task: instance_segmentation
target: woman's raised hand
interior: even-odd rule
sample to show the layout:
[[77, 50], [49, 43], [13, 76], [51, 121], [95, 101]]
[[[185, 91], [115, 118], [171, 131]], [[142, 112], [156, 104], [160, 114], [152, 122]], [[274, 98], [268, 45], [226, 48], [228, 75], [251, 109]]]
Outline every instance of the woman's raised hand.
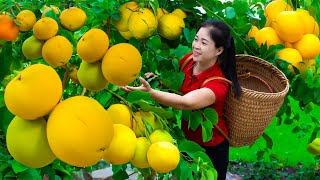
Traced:
[[[121, 86], [120, 89], [126, 92], [130, 92], [136, 90], [147, 92], [150, 92], [152, 88], [151, 89], [150, 85], [144, 78], [140, 77], [139, 79], [142, 84], [140, 84], [142, 85], [138, 87], [126, 86]], [[147, 74], [146, 77], [148, 78]], [[152, 74], [154, 75], [153, 72]]]

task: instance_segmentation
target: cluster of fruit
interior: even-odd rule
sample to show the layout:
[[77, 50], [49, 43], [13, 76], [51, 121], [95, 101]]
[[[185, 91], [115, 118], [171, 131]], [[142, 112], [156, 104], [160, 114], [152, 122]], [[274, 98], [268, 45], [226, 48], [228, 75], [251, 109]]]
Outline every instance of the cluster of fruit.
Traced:
[[[314, 73], [315, 69], [315, 58], [319, 55], [320, 51], [319, 30], [319, 26], [316, 20], [311, 16], [307, 10], [299, 9], [294, 12], [292, 8], [289, 4], [282, 0], [276, 0], [271, 2], [267, 5], [265, 9], [264, 14], [266, 18], [266, 22], [265, 27], [259, 30], [256, 26], [252, 27], [248, 34], [248, 38], [253, 37], [259, 46], [266, 43], [268, 47], [272, 45], [282, 44], [286, 47], [277, 53], [280, 58], [290, 63], [294, 66], [299, 69], [301, 74], [304, 75], [307, 68], [310, 66]], [[289, 69], [293, 72], [293, 68], [289, 65]]]
[[140, 7], [137, 2], [131, 1], [133, 2], [128, 2], [122, 5], [119, 9], [120, 15], [120, 19], [114, 22], [115, 27], [119, 30], [119, 32], [124, 38], [128, 40], [132, 37], [139, 39], [144, 39], [148, 38], [153, 35], [156, 30], [158, 29], [160, 36], [161, 36], [169, 40], [174, 40], [179, 38], [182, 33], [185, 26], [184, 20], [187, 16], [185, 12], [180, 9], [176, 9], [171, 13], [162, 8], [158, 8], [156, 14], [149, 9], [148, 8]]

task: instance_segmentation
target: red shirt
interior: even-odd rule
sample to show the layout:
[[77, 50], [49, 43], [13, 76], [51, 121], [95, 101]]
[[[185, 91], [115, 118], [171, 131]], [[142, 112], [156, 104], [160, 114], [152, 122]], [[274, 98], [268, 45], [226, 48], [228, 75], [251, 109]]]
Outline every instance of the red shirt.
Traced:
[[[218, 62], [213, 65], [213, 66], [197, 75], [193, 75], [193, 67], [195, 62], [191, 59], [188, 63], [183, 70], [185, 77], [184, 81], [180, 90], [184, 95], [191, 91], [201, 88], [202, 83], [207, 79], [211, 77], [216, 76], [225, 78], [225, 77], [221, 70], [220, 66]], [[202, 88], [209, 88], [215, 94], [216, 98], [215, 104], [208, 106], [216, 110], [219, 118], [217, 125], [224, 131], [227, 136], [228, 134], [228, 130], [226, 126], [225, 120], [223, 116], [223, 109], [229, 87], [228, 83], [222, 80], [215, 80], [207, 82]], [[211, 140], [207, 142], [202, 142], [202, 129], [200, 125], [195, 131], [188, 129], [188, 122], [183, 120], [182, 128], [185, 133], [186, 138], [195, 142], [203, 146], [214, 146], [220, 144], [225, 138], [213, 127], [213, 136]], [[189, 53], [180, 60], [179, 65], [181, 66], [183, 63], [192, 53]]]

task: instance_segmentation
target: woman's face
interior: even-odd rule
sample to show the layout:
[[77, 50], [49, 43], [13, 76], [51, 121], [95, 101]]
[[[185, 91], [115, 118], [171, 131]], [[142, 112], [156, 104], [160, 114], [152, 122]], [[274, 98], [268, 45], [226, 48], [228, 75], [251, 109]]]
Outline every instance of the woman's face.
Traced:
[[215, 59], [222, 53], [223, 49], [222, 47], [216, 48], [215, 46], [215, 42], [211, 39], [209, 31], [210, 31], [210, 28], [206, 27], [201, 27], [203, 28], [200, 28], [196, 35], [192, 44], [193, 56], [193, 60], [197, 62], [206, 62], [211, 61]]

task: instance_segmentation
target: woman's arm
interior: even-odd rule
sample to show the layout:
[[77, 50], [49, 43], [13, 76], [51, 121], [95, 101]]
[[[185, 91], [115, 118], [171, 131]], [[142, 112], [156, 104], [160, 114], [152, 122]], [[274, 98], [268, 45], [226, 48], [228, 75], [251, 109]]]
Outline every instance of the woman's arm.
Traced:
[[140, 87], [133, 87], [129, 86], [121, 87], [122, 90], [129, 92], [134, 90], [138, 90], [146, 92], [150, 92], [152, 98], [158, 102], [164, 105], [176, 108], [177, 109], [187, 110], [200, 109], [204, 107], [206, 107], [214, 103], [216, 99], [215, 94], [208, 88], [203, 88], [192, 91], [184, 95], [183, 96], [172, 93], [164, 92], [158, 90], [152, 89], [147, 81], [141, 77], [139, 79], [142, 84]]

